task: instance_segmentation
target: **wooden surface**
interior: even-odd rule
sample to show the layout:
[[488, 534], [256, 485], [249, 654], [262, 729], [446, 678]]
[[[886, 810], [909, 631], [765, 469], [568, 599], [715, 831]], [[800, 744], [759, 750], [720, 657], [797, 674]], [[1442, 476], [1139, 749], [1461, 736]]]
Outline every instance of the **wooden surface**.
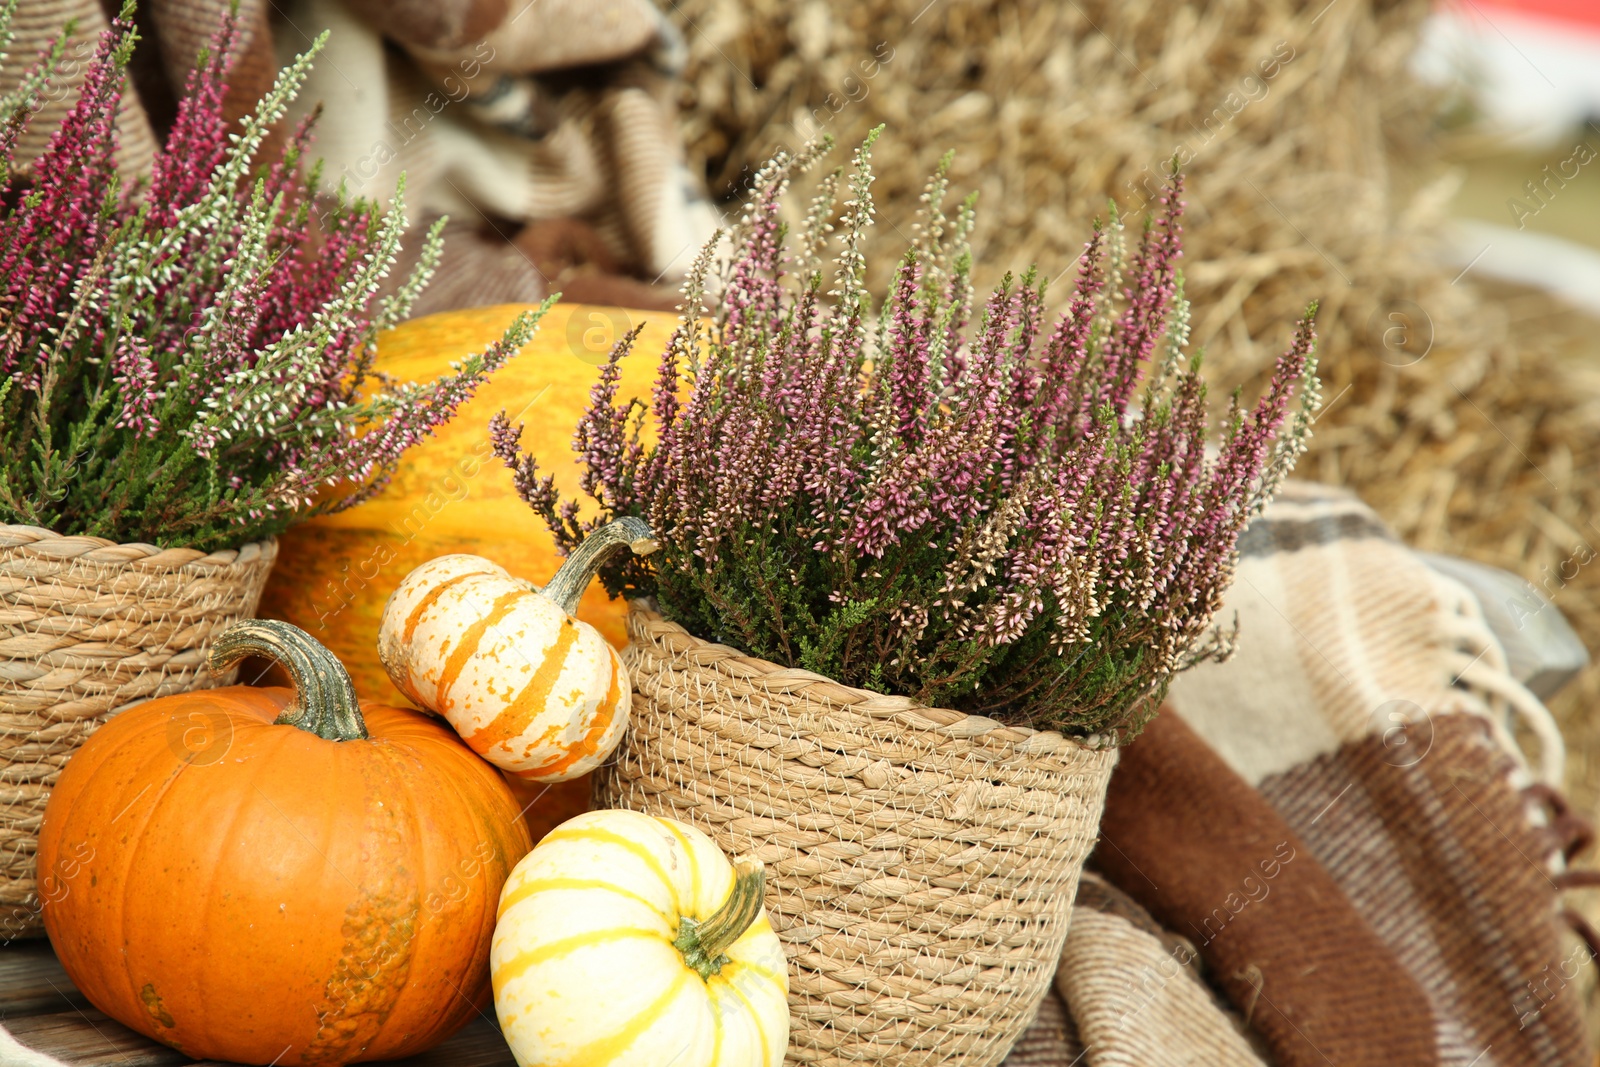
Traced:
[[[73, 985], [45, 940], [13, 942], [0, 947], [0, 1020], [19, 1042], [71, 1064], [86, 1067], [175, 1067], [199, 1062], [135, 1033], [94, 1009]], [[399, 1062], [411, 1067], [513, 1067], [515, 1062], [494, 1023], [489, 1012], [430, 1052]]]

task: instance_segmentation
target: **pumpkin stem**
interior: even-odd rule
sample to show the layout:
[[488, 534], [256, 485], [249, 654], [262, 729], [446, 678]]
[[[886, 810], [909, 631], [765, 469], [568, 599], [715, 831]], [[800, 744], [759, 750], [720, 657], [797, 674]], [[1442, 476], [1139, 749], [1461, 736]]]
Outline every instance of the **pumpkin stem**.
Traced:
[[290, 675], [295, 693], [294, 699], [275, 722], [290, 725], [331, 741], [365, 740], [368, 736], [354, 686], [344, 666], [331, 652], [300, 628], [278, 620], [252, 619], [231, 624], [213, 642], [207, 664], [212, 675], [220, 675], [247, 656], [259, 655], [281, 663]]
[[749, 928], [761, 913], [764, 893], [764, 867], [759, 859], [750, 856], [734, 860], [735, 883], [727, 901], [709, 917], [701, 921], [686, 917], [680, 918], [680, 928], [674, 944], [683, 956], [686, 964], [706, 980], [717, 974], [729, 960], [725, 953]]
[[542, 595], [556, 603], [567, 616], [575, 614], [581, 597], [605, 558], [624, 545], [637, 555], [645, 556], [660, 548], [650, 527], [642, 518], [626, 515], [592, 532], [568, 557], [551, 580], [541, 591]]

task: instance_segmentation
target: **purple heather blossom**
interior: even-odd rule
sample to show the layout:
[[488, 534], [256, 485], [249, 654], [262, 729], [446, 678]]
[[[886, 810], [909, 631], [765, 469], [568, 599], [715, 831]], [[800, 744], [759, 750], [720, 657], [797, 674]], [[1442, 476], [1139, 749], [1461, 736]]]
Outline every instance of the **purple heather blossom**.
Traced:
[[159, 398], [157, 394], [159, 371], [155, 362], [150, 356], [149, 344], [137, 336], [125, 336], [119, 344], [113, 359], [113, 378], [123, 398], [123, 406], [114, 425], [119, 428], [132, 428], [139, 437], [153, 437], [160, 427], [160, 421], [154, 410]]
[[[636, 341], [623, 338], [600, 377], [574, 440], [596, 515], [580, 523], [577, 501], [562, 501], [502, 415], [492, 427], [494, 449], [567, 551], [599, 522], [624, 513], [648, 517], [664, 547], [650, 562], [619, 560], [601, 572], [612, 592], [655, 595], [664, 611], [702, 635], [855, 684], [1085, 734], [1125, 737], [1150, 715], [1169, 677], [1218, 645], [1207, 636], [1233, 570], [1236, 537], [1271, 486], [1267, 464], [1296, 454], [1279, 436], [1295, 391], [1315, 397], [1313, 308], [1278, 363], [1267, 393], [1228, 423], [1217, 460], [1206, 461], [1207, 407], [1198, 363], [1185, 357], [1189, 317], [1180, 271], [1183, 180], [1175, 174], [1131, 258], [1119, 263], [1122, 222], [1114, 217], [1086, 243], [1073, 292], [1052, 324], [1036, 273], [1006, 278], [983, 305], [975, 330], [965, 249], [916, 245], [900, 263], [877, 317], [860, 287], [862, 231], [871, 221], [869, 142], [857, 153], [831, 289], [819, 272], [788, 276], [777, 205], [794, 168], [781, 158], [763, 171], [743, 220], [709, 336], [698, 321], [706, 255], [689, 282], [685, 319], [663, 354], [651, 404], [617, 399], [618, 363]], [[942, 171], [929, 186], [927, 234], [944, 235]], [[658, 426], [655, 447], [640, 447], [639, 427], [648, 414]], [[1111, 270], [1127, 280], [1119, 293], [1106, 290]]]
[[405, 217], [400, 192], [389, 209], [316, 195], [300, 163], [312, 128], [308, 121], [292, 131], [283, 154], [252, 174], [253, 158], [309, 71], [310, 53], [287, 65], [253, 114], [232, 131], [221, 109], [237, 44], [236, 15], [226, 14], [190, 76], [165, 146], [145, 178], [123, 185], [116, 173], [114, 122], [136, 33], [126, 12], [102, 35], [73, 108], [25, 173], [12, 166], [12, 150], [33, 112], [34, 89], [13, 97], [0, 129], [0, 464], [0, 519], [126, 540], [219, 547], [270, 535], [313, 512], [348, 507], [380, 491], [404, 451], [434, 432], [530, 335], [541, 311], [520, 317], [501, 341], [429, 385], [397, 385], [373, 373], [377, 332], [402, 318], [438, 260], [438, 229], [430, 234], [411, 279], [381, 299], [379, 285], [395, 261]]

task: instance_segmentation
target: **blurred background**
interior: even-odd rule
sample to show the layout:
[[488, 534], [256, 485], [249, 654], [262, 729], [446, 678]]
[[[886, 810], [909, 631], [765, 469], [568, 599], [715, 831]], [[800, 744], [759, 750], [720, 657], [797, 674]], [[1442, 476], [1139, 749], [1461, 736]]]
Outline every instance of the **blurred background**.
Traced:
[[1494, 277], [1523, 282], [1556, 292], [1592, 312], [1600, 310], [1600, 280], [1595, 259], [1572, 245], [1600, 249], [1600, 183], [1585, 179], [1584, 170], [1593, 161], [1600, 92], [1600, 5], [1579, 0], [1539, 0], [1522, 3], [1497, 0], [1481, 5], [1466, 2], [1438, 7], [1424, 22], [1412, 68], [1421, 81], [1443, 93], [1438, 120], [1449, 137], [1441, 143], [1442, 159], [1458, 168], [1461, 184], [1449, 206], [1459, 232], [1457, 252], [1467, 262], [1485, 246], [1490, 248], [1476, 268]]

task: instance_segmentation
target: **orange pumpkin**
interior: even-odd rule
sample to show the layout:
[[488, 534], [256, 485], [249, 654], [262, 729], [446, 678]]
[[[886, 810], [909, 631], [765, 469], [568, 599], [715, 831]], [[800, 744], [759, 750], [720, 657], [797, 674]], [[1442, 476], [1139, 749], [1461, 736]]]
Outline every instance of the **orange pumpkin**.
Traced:
[[499, 892], [511, 868], [532, 845], [506, 783], [441, 724], [417, 712], [359, 702], [341, 663], [302, 631], [282, 623], [256, 620], [230, 626], [214, 643], [210, 666], [220, 672], [247, 654], [268, 656], [288, 669], [294, 689], [231, 687], [159, 698], [123, 711], [92, 736], [65, 769], [46, 809], [39, 847], [46, 929], [67, 973], [92, 1004], [121, 1023], [194, 1057], [250, 1064], [336, 1064], [407, 1057], [434, 1046], [480, 1012], [490, 995], [487, 963]]
[[[520, 579], [543, 584], [563, 561], [542, 521], [515, 494], [510, 473], [489, 452], [487, 424], [501, 408], [526, 425], [522, 440], [566, 496], [577, 496], [581, 470], [571, 450], [571, 436], [612, 343], [635, 325], [645, 326], [632, 354], [621, 362], [620, 396], [648, 396], [656, 371], [656, 359], [678, 321], [669, 314], [559, 303], [546, 314], [535, 337], [430, 439], [407, 453], [387, 488], [357, 508], [297, 525], [280, 537], [279, 556], [258, 613], [300, 625], [350, 666], [357, 690], [367, 699], [406, 704], [374, 655], [384, 603], [406, 574], [439, 555], [463, 553], [488, 557]], [[524, 306], [503, 305], [440, 314], [407, 321], [381, 337], [376, 368], [400, 380], [430, 380], [456, 361], [496, 341]], [[589, 783], [586, 778], [557, 784], [515, 783], [535, 840], [556, 825], [589, 808]], [[582, 596], [576, 617], [595, 626], [616, 648], [626, 644], [624, 603], [609, 600], [597, 582]]]

